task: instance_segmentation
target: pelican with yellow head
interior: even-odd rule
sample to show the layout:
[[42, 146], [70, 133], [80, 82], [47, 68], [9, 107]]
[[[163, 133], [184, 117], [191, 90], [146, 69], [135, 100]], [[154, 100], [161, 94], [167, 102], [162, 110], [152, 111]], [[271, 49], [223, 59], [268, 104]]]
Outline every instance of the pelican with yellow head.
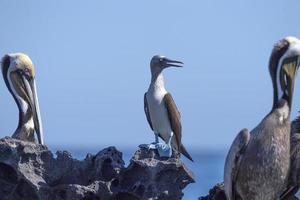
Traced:
[[14, 53], [5, 55], [2, 59], [1, 65], [3, 77], [6, 85], [9, 91], [13, 97], [18, 107], [19, 111], [19, 121], [18, 126], [12, 137], [21, 140], [35, 142], [34, 132], [36, 132], [39, 145], [40, 144], [44, 144], [43, 131], [38, 99], [36, 86], [35, 79], [35, 71], [34, 66], [30, 58], [26, 54], [22, 53]]

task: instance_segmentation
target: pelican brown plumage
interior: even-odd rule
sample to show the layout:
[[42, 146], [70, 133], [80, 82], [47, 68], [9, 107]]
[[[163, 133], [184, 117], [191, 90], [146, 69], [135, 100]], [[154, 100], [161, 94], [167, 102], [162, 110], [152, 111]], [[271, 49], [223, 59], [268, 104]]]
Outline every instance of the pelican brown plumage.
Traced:
[[34, 66], [30, 58], [26, 54], [22, 53], [14, 53], [5, 55], [2, 59], [1, 65], [3, 77], [6, 85], [9, 91], [13, 97], [18, 107], [19, 111], [19, 119], [18, 126], [12, 137], [22, 140], [28, 141], [35, 142], [34, 131], [37, 133], [37, 139], [40, 144], [44, 144], [43, 131], [40, 113], [38, 98], [36, 89], [35, 78], [35, 71]]
[[290, 155], [290, 171], [285, 190], [282, 194], [280, 199], [284, 200], [288, 200], [289, 199], [296, 194], [299, 189], [300, 185], [300, 117], [297, 117], [296, 119], [292, 121], [291, 128], [291, 137], [290, 150], [291, 148]]
[[275, 44], [270, 58], [269, 69], [273, 85], [273, 106], [271, 112], [261, 121], [259, 125], [250, 132], [246, 129], [243, 129], [234, 140], [231, 146], [226, 159], [224, 171], [224, 176], [225, 192], [228, 200], [242, 199], [261, 200], [270, 200], [279, 199], [281, 194], [284, 189], [289, 172], [290, 164], [290, 114], [291, 110], [295, 79], [299, 65], [300, 49], [300, 41], [294, 37], [287, 37]]

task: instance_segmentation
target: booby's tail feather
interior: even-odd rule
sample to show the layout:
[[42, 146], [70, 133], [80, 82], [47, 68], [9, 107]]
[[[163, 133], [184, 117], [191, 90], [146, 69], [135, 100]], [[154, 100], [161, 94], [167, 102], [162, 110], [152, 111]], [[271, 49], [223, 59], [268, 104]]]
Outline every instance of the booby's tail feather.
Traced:
[[193, 162], [194, 162], [192, 158], [187, 151], [183, 145], [182, 143], [180, 146], [180, 153], [181, 153], [187, 158]]

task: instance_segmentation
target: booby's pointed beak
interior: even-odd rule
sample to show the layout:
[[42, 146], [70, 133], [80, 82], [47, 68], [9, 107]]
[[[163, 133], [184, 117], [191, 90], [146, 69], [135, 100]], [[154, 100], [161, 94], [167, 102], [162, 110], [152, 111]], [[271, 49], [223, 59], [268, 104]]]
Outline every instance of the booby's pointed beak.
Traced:
[[172, 60], [168, 58], [164, 58], [165, 68], [168, 67], [183, 67], [183, 65], [184, 63], [180, 61]]
[[293, 94], [294, 92], [294, 87], [297, 73], [300, 63], [300, 57], [296, 56], [295, 57], [287, 58], [283, 63], [280, 79], [282, 90], [284, 91], [284, 95], [286, 99], [288, 102], [290, 109], [292, 105]]
[[37, 134], [38, 140], [38, 141], [40, 144], [44, 144], [43, 129], [40, 112], [39, 105], [39, 103], [37, 93], [35, 79], [30, 77], [30, 78], [23, 75], [22, 77], [26, 90], [26, 92], [31, 101], [30, 104], [32, 109], [33, 115], [34, 127]]

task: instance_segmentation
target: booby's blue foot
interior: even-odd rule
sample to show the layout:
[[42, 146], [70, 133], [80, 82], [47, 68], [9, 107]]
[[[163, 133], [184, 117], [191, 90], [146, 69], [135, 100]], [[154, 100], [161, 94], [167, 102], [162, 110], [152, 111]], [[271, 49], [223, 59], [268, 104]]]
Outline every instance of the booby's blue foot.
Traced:
[[154, 142], [150, 144], [144, 144], [139, 146], [141, 147], [149, 149], [147, 150], [153, 149], [157, 149], [160, 157], [169, 157], [169, 159], [172, 155], [171, 141], [172, 139], [173, 133], [171, 136], [168, 142], [169, 143], [160, 143], [158, 138], [158, 134], [155, 134], [155, 142]]
[[149, 150], [152, 149], [157, 149], [157, 145], [159, 142], [158, 134], [155, 133], [155, 142], [150, 143], [152, 144], [146, 144], [142, 146], [146, 148]]
[[149, 150], [152, 149], [156, 149], [156, 147], [157, 143], [153, 142], [153, 143], [147, 145], [147, 149]]
[[167, 145], [169, 144], [161, 143], [156, 143], [154, 142], [150, 144], [144, 144], [139, 146], [147, 149], [149, 150], [152, 149], [157, 149], [160, 157], [171, 157], [172, 155], [172, 149]]
[[171, 147], [167, 144], [163, 143], [157, 143], [156, 146], [157, 149], [160, 157], [166, 157], [170, 158], [172, 155], [172, 148], [169, 148]]
[[170, 158], [172, 155], [172, 150], [171, 143], [173, 135], [173, 132], [172, 132], [170, 137], [167, 143], [163, 144], [159, 143], [157, 145], [157, 149], [160, 156], [161, 157], [166, 157]]

